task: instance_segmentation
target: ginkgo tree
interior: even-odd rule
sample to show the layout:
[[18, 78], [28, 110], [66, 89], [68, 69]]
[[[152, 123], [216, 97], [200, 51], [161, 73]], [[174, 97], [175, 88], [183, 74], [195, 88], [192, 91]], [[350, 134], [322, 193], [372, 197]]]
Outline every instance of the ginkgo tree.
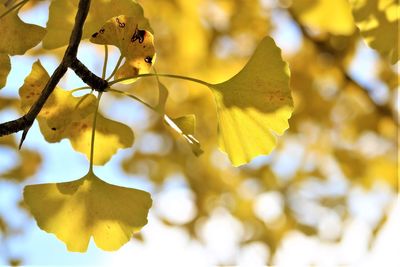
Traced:
[[[165, 108], [169, 93], [162, 80], [173, 79], [184, 80], [202, 85], [205, 90], [210, 90], [215, 103], [210, 109], [216, 109], [219, 148], [226, 153], [234, 167], [249, 163], [256, 156], [269, 154], [277, 145], [276, 135], [281, 135], [288, 129], [294, 106], [289, 85], [290, 73], [289, 66], [282, 58], [281, 51], [272, 38], [267, 36], [260, 41], [249, 60], [236, 75], [226, 81], [215, 83], [171, 73], [158, 73], [152, 65], [159, 60], [154, 43], [154, 32], [140, 5], [132, 0], [107, 1], [103, 0], [79, 1], [51, 0], [46, 30], [40, 26], [24, 23], [18, 16], [18, 10], [30, 1], [24, 0], [20, 2], [2, 1], [0, 7], [0, 32], [3, 37], [0, 41], [0, 87], [4, 87], [11, 67], [9, 56], [22, 55], [29, 49], [42, 42], [43, 48], [48, 50], [67, 46], [62, 61], [53, 74], [49, 75], [39, 60], [34, 63], [30, 73], [19, 90], [20, 105], [25, 114], [21, 118], [0, 124], [0, 136], [23, 131], [20, 148], [26, 138], [29, 143], [28, 131], [36, 119], [46, 142], [55, 143], [68, 138], [74, 150], [85, 155], [88, 160], [88, 173], [83, 177], [71, 182], [28, 185], [24, 191], [24, 201], [41, 229], [54, 234], [67, 245], [68, 250], [85, 252], [91, 236], [99, 248], [106, 250], [117, 250], [147, 223], [147, 217], [152, 201], [149, 193], [136, 189], [117, 186], [107, 183], [107, 177], [100, 178], [93, 172], [93, 165], [105, 165], [118, 150], [131, 147], [134, 142], [134, 131], [123, 122], [109, 119], [99, 113], [102, 94], [113, 94], [125, 96], [144, 105], [158, 115], [166, 125], [183, 138], [197, 157], [204, 152], [195, 136], [196, 115], [190, 113], [176, 118], [168, 114]], [[376, 9], [366, 8], [361, 1], [328, 1], [321, 0], [311, 9], [304, 9], [303, 1], [294, 1], [290, 14], [305, 25], [334, 34], [351, 34], [358, 28], [361, 35], [369, 45], [393, 63], [399, 60], [398, 47], [391, 44], [399, 37], [395, 26], [398, 21], [398, 6], [389, 1], [377, 1]], [[92, 73], [76, 56], [80, 41], [87, 38], [104, 49], [104, 61], [102, 74]], [[156, 79], [159, 100], [156, 105], [151, 105], [136, 95], [116, 88], [120, 84], [132, 84], [144, 79]], [[70, 67], [88, 86], [66, 90], [56, 86]], [[389, 42], [380, 38], [381, 31], [377, 30], [370, 21], [372, 13], [377, 13], [376, 17], [393, 33]], [[119, 48], [120, 56], [112, 72], [107, 74], [109, 45]], [[342, 18], [339, 23], [332, 23], [323, 18], [333, 12]], [[63, 13], [75, 13], [75, 20], [59, 15]], [[87, 93], [77, 97], [75, 92]], [[386, 16], [381, 15], [383, 9]]]
[[[160, 113], [171, 127], [181, 133], [192, 147], [195, 153], [200, 154], [199, 142], [193, 137], [194, 116], [171, 119], [166, 115], [163, 108], [167, 93], [165, 86], [158, 80], [162, 77], [185, 79], [202, 84], [210, 88], [214, 94], [218, 113], [221, 149], [227, 153], [234, 165], [245, 164], [256, 156], [269, 153], [274, 147], [276, 142], [274, 134], [282, 134], [288, 127], [288, 123], [293, 107], [289, 86], [289, 70], [281, 57], [279, 49], [271, 38], [267, 37], [263, 40], [246, 66], [233, 78], [223, 83], [212, 84], [192, 78], [177, 75], [149, 73], [156, 56], [151, 30], [140, 6], [130, 0], [131, 6], [126, 10], [134, 10], [135, 18], [124, 14], [111, 18], [91, 36], [90, 41], [97, 44], [105, 45], [105, 58], [103, 72], [101, 78], [92, 73], [76, 58], [76, 50], [80, 40], [87, 35], [82, 29], [91, 1], [80, 1], [76, 18], [77, 22], [71, 36], [70, 43], [59, 69], [64, 67], [58, 76], [57, 71], [50, 77], [39, 61], [34, 64], [31, 72], [20, 89], [21, 105], [28, 115], [34, 110], [39, 110], [34, 116], [38, 121], [43, 136], [49, 142], [57, 142], [67, 137], [76, 151], [86, 154], [89, 161], [89, 173], [79, 180], [66, 183], [43, 184], [27, 186], [24, 192], [25, 201], [41, 228], [55, 235], [67, 244], [68, 249], [72, 251], [86, 251], [91, 235], [99, 248], [107, 250], [115, 250], [127, 242], [133, 233], [145, 225], [148, 211], [151, 206], [151, 199], [148, 193], [138, 190], [119, 187], [105, 183], [93, 173], [93, 164], [104, 165], [118, 149], [130, 147], [133, 143], [134, 135], [131, 129], [123, 124], [108, 119], [97, 113], [102, 93], [123, 93], [111, 87], [120, 82], [133, 82], [138, 78], [156, 76], [159, 84], [160, 94], [160, 102], [158, 107], [146, 106]], [[69, 66], [90, 86], [66, 91], [55, 86], [66, 70]], [[109, 78], [106, 78], [107, 58], [107, 45], [113, 45], [119, 48], [121, 56]], [[61, 40], [51, 36], [52, 18], [50, 11], [49, 28], [49, 39], [42, 40], [45, 48], [60, 45], [48, 40]], [[24, 130], [24, 136], [21, 145], [33, 121], [26, 124], [20, 123], [21, 130], [5, 125], [11, 131]], [[101, 6], [102, 1], [94, 1], [93, 9], [97, 12], [103, 10], [107, 10], [107, 6]], [[16, 40], [16, 47], [3, 48], [10, 54], [22, 53]], [[78, 98], [73, 96], [73, 92], [90, 89], [91, 93]], [[66, 1], [55, 1], [50, 10], [56, 9]], [[3, 14], [17, 20], [17, 13]], [[93, 26], [89, 17], [87, 29]], [[19, 27], [10, 21], [7, 26]], [[31, 47], [39, 42], [33, 39]], [[97, 98], [93, 94], [93, 90], [98, 92]], [[134, 99], [140, 101], [137, 97], [130, 95]], [[116, 206], [124, 207], [118, 211]], [[126, 62], [119, 66], [124, 58]], [[74, 47], [75, 52], [69, 53]], [[22, 122], [26, 122], [24, 116]], [[41, 32], [45, 31], [38, 27]]]

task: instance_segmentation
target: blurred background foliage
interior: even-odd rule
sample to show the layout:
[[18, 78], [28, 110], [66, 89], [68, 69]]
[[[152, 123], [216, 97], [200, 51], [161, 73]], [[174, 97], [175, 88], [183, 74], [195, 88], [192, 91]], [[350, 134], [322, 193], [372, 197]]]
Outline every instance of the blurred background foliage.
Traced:
[[[218, 82], [228, 79], [244, 65], [259, 41], [266, 35], [272, 35], [282, 49], [284, 59], [289, 62], [295, 110], [290, 122], [290, 129], [279, 139], [278, 146], [271, 155], [259, 157], [249, 164], [238, 168], [232, 167], [226, 156], [217, 150], [216, 114], [212, 96], [207, 89], [191, 83], [168, 79], [162, 79], [170, 93], [166, 108], [167, 113], [173, 117], [196, 114], [196, 136], [205, 152], [199, 157], [194, 156], [190, 148], [181, 137], [167, 128], [157, 114], [145, 108], [138, 109], [142, 119], [132, 124], [136, 138], [134, 147], [121, 162], [122, 170], [136, 179], [146, 180], [154, 187], [155, 204], [151, 212], [165, 224], [183, 229], [194, 239], [202, 240], [202, 230], [216, 213], [230, 214], [243, 230], [237, 240], [242, 247], [261, 243], [269, 252], [266, 262], [272, 264], [286, 237], [294, 232], [313, 237], [324, 243], [337, 244], [341, 242], [347, 225], [356, 219], [365, 219], [372, 235], [366, 241], [371, 248], [380, 229], [384, 225], [391, 207], [398, 197], [398, 111], [399, 75], [398, 64], [391, 65], [386, 52], [380, 55], [373, 51], [374, 58], [362, 59], [362, 51], [368, 50], [355, 23], [349, 2], [345, 0], [336, 1], [324, 0], [160, 0], [156, 1], [139, 1], [154, 30], [157, 55], [156, 68], [158, 73], [174, 73], [202, 79], [208, 82]], [[25, 148], [18, 152], [18, 141], [14, 135], [0, 138], [0, 149], [16, 151], [18, 159], [13, 167], [0, 170], [0, 177], [15, 184], [34, 176], [41, 167], [41, 154]], [[169, 191], [168, 183], [177, 179], [184, 183], [193, 204], [183, 215], [178, 207], [163, 208], [163, 198]], [[133, 85], [120, 87], [153, 104], [157, 102], [157, 84], [150, 79], [141, 79]], [[385, 196], [381, 204], [370, 207], [361, 205], [363, 209], [374, 209], [372, 219], [366, 219], [353, 207], [365, 199], [358, 195], [373, 196], [382, 191]], [[23, 229], [17, 229], [0, 216], [0, 246], [6, 245], [7, 236], [20, 234]], [[398, 25], [394, 35], [377, 21], [384, 42], [398, 47]], [[0, 96], [0, 110], [12, 109], [20, 112], [18, 99]], [[60, 58], [65, 48], [48, 51], [38, 46], [29, 52], [33, 57], [50, 54]], [[119, 99], [104, 99], [103, 111], [107, 112]], [[214, 264], [237, 264], [236, 259], [221, 259]], [[103, 51], [99, 50], [95, 65], [101, 68]], [[34, 8], [39, 1], [30, 1], [23, 9]], [[368, 5], [370, 1], [358, 1]], [[18, 259], [9, 259], [19, 264]], [[356, 21], [363, 16], [357, 14]]]

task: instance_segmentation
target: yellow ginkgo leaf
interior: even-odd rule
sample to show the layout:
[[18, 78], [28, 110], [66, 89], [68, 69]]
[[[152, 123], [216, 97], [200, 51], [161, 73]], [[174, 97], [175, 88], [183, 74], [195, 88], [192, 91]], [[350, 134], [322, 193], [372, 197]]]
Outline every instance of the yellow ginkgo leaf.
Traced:
[[[135, 17], [139, 22], [139, 28], [151, 31], [151, 30], [148, 20], [144, 17], [142, 7], [133, 0], [120, 0], [116, 1], [106, 0], [92, 0], [90, 10], [83, 29], [83, 39], [88, 38], [104, 24], [104, 22], [113, 17], [123, 14], [127, 16]], [[47, 33], [43, 41], [43, 46], [47, 49], [54, 49], [68, 44], [70, 34], [72, 30], [79, 0], [53, 0], [50, 5], [49, 12], [49, 19], [47, 23]]]
[[32, 185], [26, 186], [24, 190], [24, 200], [40, 228], [45, 231], [54, 234], [65, 243], [69, 251], [86, 252], [91, 236], [99, 248], [108, 251], [116, 250], [129, 241], [133, 234], [147, 224], [147, 217], [152, 201], [149, 193], [139, 190], [108, 184], [90, 172], [79, 180], [69, 182]]
[[227, 153], [232, 163], [236, 166], [247, 163], [256, 156], [270, 153], [276, 144], [276, 139], [273, 133], [280, 135], [289, 127], [288, 120], [291, 116], [293, 109], [293, 105], [289, 85], [288, 65], [282, 60], [280, 50], [275, 44], [272, 38], [266, 37], [262, 41], [245, 67], [236, 75], [229, 80], [219, 84], [212, 85], [211, 88], [214, 94], [217, 106], [219, 137], [219, 145], [221, 149]]
[[[141, 18], [129, 17], [123, 15], [109, 19], [99, 30], [100, 31], [94, 33], [90, 39], [91, 42], [98, 44], [102, 44], [113, 45], [119, 48], [122, 56], [126, 59], [125, 63], [116, 71], [115, 78], [118, 79], [133, 76], [135, 75], [149, 72], [154, 60], [155, 55], [154, 40], [152, 33], [139, 27]], [[133, 83], [134, 79], [128, 81]]]
[[203, 152], [200, 145], [199, 141], [194, 137], [195, 125], [195, 116], [193, 115], [188, 115], [181, 117], [180, 117], [173, 119], [169, 117], [166, 115], [164, 115], [164, 120], [168, 126], [169, 126], [175, 131], [184, 137], [184, 138], [190, 146], [192, 150], [193, 153], [197, 156], [201, 155]]
[[4, 54], [0, 53], [0, 89], [4, 87], [6, 83], [7, 77], [11, 69], [11, 65], [9, 57], [7, 54]]
[[[13, 11], [8, 14], [0, 19], [0, 31], [1, 35], [0, 42], [0, 53], [3, 53], [11, 55], [20, 55], [24, 54], [27, 50], [37, 45], [43, 38], [45, 34], [46, 30], [39, 26], [25, 23], [18, 17], [17, 12]], [[0, 5], [0, 15], [7, 11], [7, 9], [4, 5]]]
[[[93, 158], [93, 163], [96, 165], [103, 165], [108, 162], [113, 155], [121, 148], [127, 148], [133, 146], [134, 135], [130, 127], [116, 121], [108, 119], [99, 114], [98, 114], [97, 120], [96, 133], [95, 152]], [[84, 153], [89, 160], [90, 156], [90, 151], [92, 128], [94, 113], [93, 113], [84, 119], [77, 121], [75, 121], [70, 125], [65, 133], [65, 137], [70, 139], [72, 145], [75, 150]]]
[[[51, 143], [58, 142], [65, 138], [69, 139], [72, 145], [75, 150], [85, 154], [89, 160], [90, 154], [91, 134], [92, 130], [93, 118], [96, 107], [96, 97], [90, 94], [80, 97], [74, 97], [72, 93], [56, 87], [39, 114], [37, 118], [41, 132], [47, 141]], [[99, 114], [96, 130], [96, 152], [94, 155], [93, 163], [97, 165], [103, 165], [116, 153], [118, 149], [125, 148], [132, 146], [134, 138], [132, 130], [127, 126], [123, 124], [103, 117]], [[33, 64], [31, 73], [26, 78], [23, 85], [19, 91], [22, 109], [26, 111], [34, 104], [50, 77], [38, 60]]]
[[347, 0], [294, 0], [291, 7], [304, 25], [323, 32], [327, 32], [338, 35], [350, 35], [354, 32], [355, 28], [350, 6]]
[[389, 58], [391, 63], [394, 64], [399, 60], [399, 46], [400, 34], [399, 29], [400, 7], [399, 1], [391, 0], [350, 0], [353, 9], [353, 13], [357, 26], [360, 30], [361, 34], [368, 45], [379, 52], [383, 56]]

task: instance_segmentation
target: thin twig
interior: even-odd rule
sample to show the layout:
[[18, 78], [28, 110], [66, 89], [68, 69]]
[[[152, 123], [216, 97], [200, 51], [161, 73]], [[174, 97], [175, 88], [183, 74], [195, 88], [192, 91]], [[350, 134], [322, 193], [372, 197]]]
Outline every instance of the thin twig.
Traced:
[[36, 101], [25, 115], [17, 119], [0, 124], [0, 136], [8, 135], [23, 130], [20, 146], [20, 148], [30, 128], [57, 84], [64, 75], [69, 67], [74, 70], [77, 75], [93, 89], [102, 92], [109, 86], [107, 82], [94, 74], [90, 71], [76, 58], [79, 45], [82, 38], [82, 31], [90, 6], [91, 0], [80, 0], [77, 13], [75, 19], [75, 23], [70, 38], [69, 44], [62, 60], [60, 64], [52, 75]]

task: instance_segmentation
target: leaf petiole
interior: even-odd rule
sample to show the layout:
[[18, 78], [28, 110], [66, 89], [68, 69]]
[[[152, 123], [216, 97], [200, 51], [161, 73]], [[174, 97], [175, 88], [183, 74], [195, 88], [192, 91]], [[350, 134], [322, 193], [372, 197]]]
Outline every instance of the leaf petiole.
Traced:
[[137, 78], [154, 77], [154, 76], [171, 78], [185, 80], [197, 83], [208, 87], [212, 87], [212, 84], [206, 82], [199, 79], [183, 76], [179, 75], [169, 74], [162, 74], [152, 73], [149, 73], [145, 74], [139, 74], [134, 76], [118, 79], [113, 81], [109, 83], [111, 85], [116, 84], [116, 83], [132, 79]]
[[102, 79], [105, 79], [107, 67], [108, 61], [108, 46], [106, 45], [104, 45], [105, 51], [105, 55], [103, 67], [102, 74]]
[[121, 55], [118, 60], [116, 65], [114, 69], [110, 75], [106, 80], [107, 81], [108, 81], [114, 76], [118, 69], [121, 64], [122, 60], [123, 60], [123, 56]]
[[92, 89], [92, 88], [88, 86], [83, 86], [85, 87], [81, 87], [70, 90], [71, 93], [77, 92], [78, 91]]
[[97, 119], [98, 111], [101, 98], [102, 94], [102, 92], [99, 92], [97, 99], [96, 107], [93, 120], [92, 131], [91, 137], [90, 154], [90, 164], [88, 173], [93, 173], [93, 164], [94, 152], [95, 134]]
[[127, 93], [123, 91], [118, 90], [111, 88], [109, 88], [108, 91], [120, 94], [131, 98], [139, 102], [147, 107], [152, 110], [157, 112], [157, 110], [153, 107], [139, 98], [131, 94]]

